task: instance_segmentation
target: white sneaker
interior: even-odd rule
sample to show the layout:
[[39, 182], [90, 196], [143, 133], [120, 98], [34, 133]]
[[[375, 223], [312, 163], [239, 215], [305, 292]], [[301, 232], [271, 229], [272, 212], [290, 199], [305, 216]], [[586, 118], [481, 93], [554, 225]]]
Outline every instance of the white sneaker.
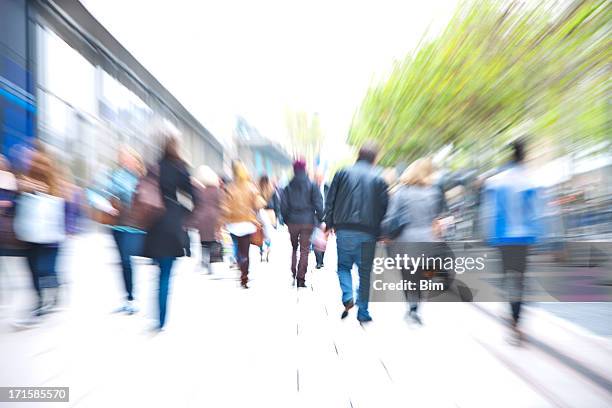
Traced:
[[43, 319], [40, 309], [37, 309], [32, 312], [27, 317], [15, 320], [12, 324], [17, 328], [32, 328], [36, 327], [40, 325]]
[[128, 301], [125, 306], [125, 311], [129, 316], [138, 312], [138, 309], [135, 304], [133, 300], [132, 301]]

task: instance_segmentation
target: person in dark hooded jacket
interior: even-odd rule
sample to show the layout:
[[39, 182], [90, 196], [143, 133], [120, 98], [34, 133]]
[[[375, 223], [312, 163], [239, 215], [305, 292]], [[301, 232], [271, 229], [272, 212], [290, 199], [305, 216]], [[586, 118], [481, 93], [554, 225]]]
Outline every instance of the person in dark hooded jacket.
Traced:
[[[281, 198], [281, 214], [289, 230], [292, 247], [292, 254], [291, 271], [293, 278], [297, 280], [297, 287], [305, 287], [305, 276], [307, 271], [310, 240], [314, 227], [321, 223], [323, 214], [322, 197], [319, 189], [308, 177], [306, 173], [306, 163], [302, 160], [298, 160], [293, 163], [294, 177], [283, 191]], [[299, 261], [297, 253], [299, 246]]]

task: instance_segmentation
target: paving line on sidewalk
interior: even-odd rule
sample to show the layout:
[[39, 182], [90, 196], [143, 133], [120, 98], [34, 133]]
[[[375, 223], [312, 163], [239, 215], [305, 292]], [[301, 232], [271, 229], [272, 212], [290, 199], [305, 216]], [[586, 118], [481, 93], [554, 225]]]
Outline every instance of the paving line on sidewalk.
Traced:
[[[594, 384], [602, 388], [609, 393], [612, 394], [612, 381], [594, 371], [570, 356], [534, 337], [533, 335], [525, 334], [525, 337], [527, 342], [553, 358], [564, 365], [570, 368]], [[506, 324], [503, 318], [484, 308], [476, 303], [472, 302], [471, 305], [497, 323], [501, 326], [506, 327]]]

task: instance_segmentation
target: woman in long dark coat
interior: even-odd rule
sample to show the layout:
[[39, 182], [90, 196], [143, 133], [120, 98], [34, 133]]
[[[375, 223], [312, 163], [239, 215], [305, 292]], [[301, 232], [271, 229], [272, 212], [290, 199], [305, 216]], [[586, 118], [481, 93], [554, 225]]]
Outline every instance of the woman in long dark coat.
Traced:
[[165, 208], [164, 212], [147, 231], [144, 249], [144, 256], [152, 258], [159, 267], [160, 271], [159, 278], [159, 330], [163, 329], [166, 319], [167, 301], [172, 267], [177, 257], [185, 256], [189, 244], [184, 226], [185, 221], [191, 210], [181, 203], [181, 197], [187, 196], [191, 199], [193, 208], [197, 199], [193, 192], [190, 176], [185, 163], [180, 157], [178, 143], [178, 139], [174, 137], [169, 137], [165, 144], [163, 155], [159, 163], [159, 187]]

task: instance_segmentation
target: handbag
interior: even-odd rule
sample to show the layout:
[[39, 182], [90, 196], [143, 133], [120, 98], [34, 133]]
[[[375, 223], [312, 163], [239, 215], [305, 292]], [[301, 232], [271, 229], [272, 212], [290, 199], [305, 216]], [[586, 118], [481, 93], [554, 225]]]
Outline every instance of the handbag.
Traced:
[[142, 177], [137, 186], [134, 195], [130, 211], [130, 223], [141, 229], [146, 230], [154, 224], [165, 211], [165, 205], [159, 187], [158, 176], [150, 172], [147, 176]]
[[36, 193], [26, 193], [22, 194], [18, 197], [15, 217], [14, 222], [14, 230], [18, 239], [25, 242], [44, 244], [58, 243], [64, 240], [66, 234], [65, 215], [65, 201], [61, 198], [38, 192]]
[[261, 225], [257, 225], [257, 229], [250, 237], [250, 242], [251, 244], [259, 247], [263, 246], [264, 240], [264, 233], [263, 229]]

